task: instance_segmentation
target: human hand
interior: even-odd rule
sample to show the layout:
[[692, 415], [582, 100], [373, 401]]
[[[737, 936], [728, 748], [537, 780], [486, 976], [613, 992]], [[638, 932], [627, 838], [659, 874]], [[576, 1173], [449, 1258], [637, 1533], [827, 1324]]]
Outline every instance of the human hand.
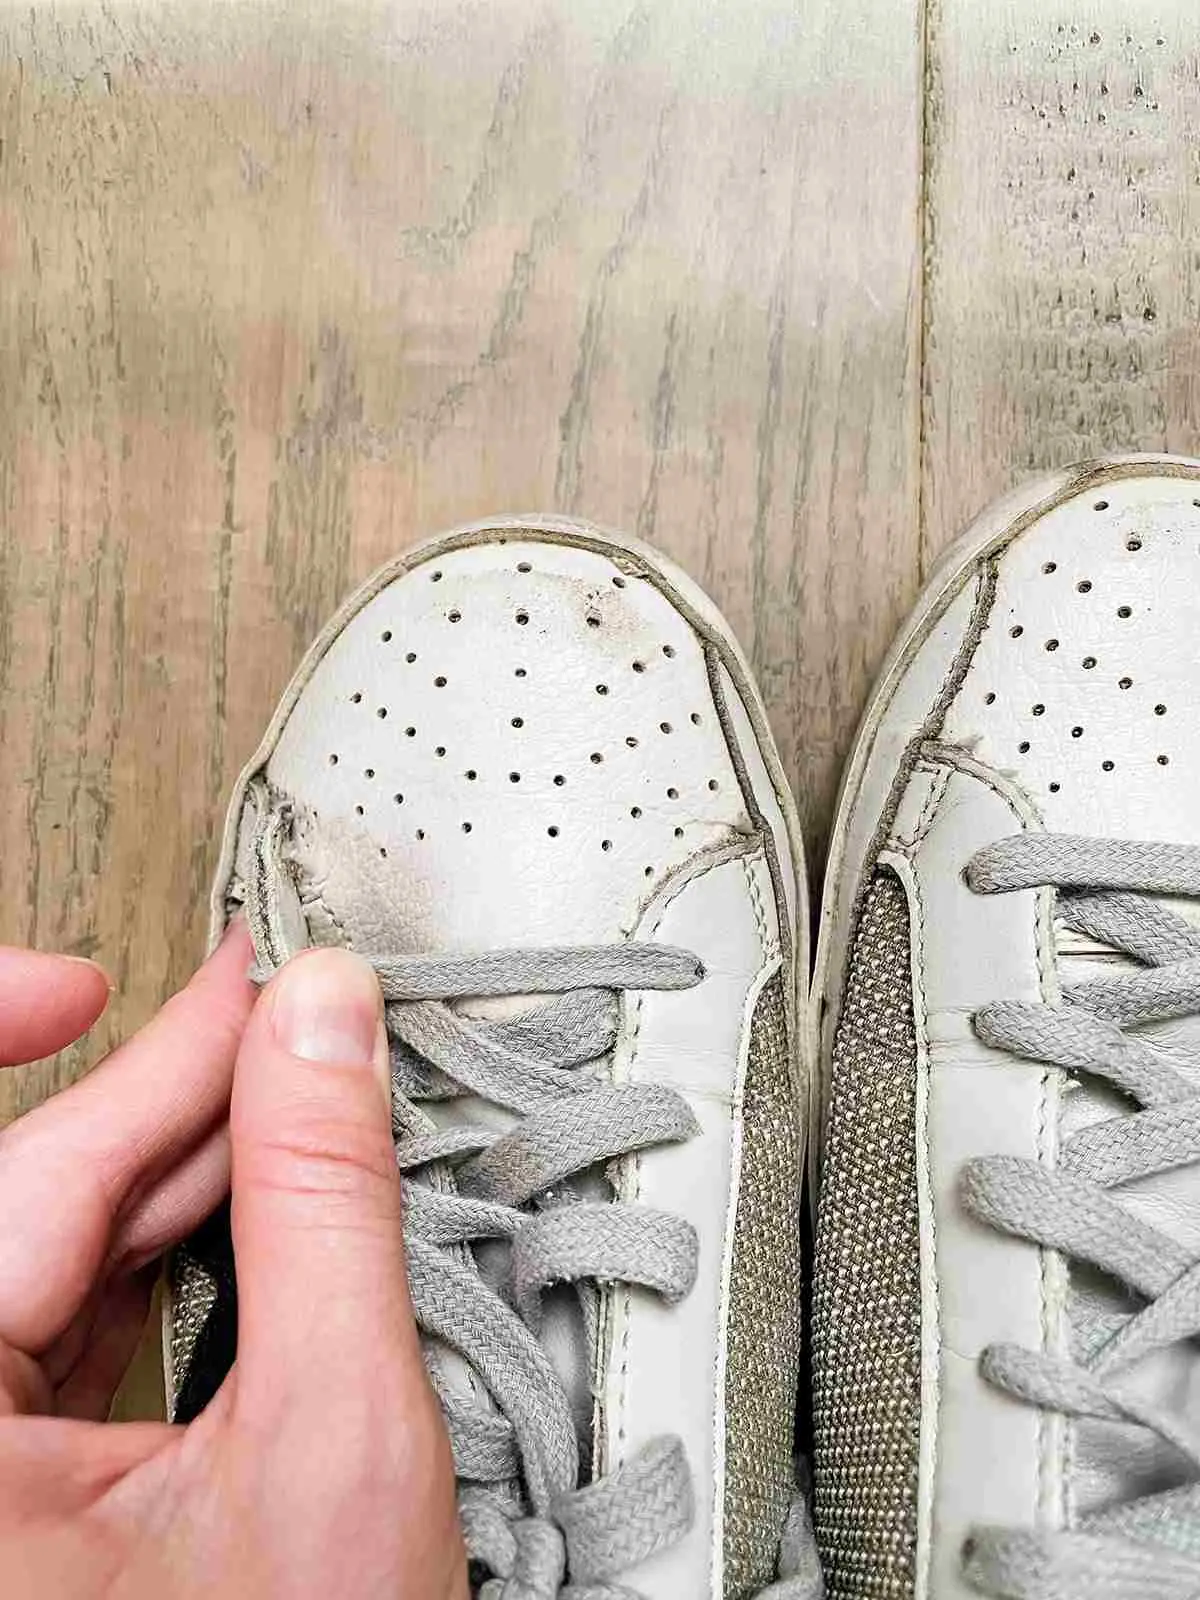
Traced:
[[[276, 977], [258, 1001], [245, 976], [251, 953], [245, 931], [236, 928], [197, 976], [146, 1028], [79, 1083], [0, 1133], [0, 1562], [6, 1600], [217, 1596], [463, 1600], [468, 1592], [448, 1442], [421, 1356], [404, 1276], [399, 1183], [391, 1146], [386, 1045], [377, 983], [368, 965], [344, 951], [307, 952]], [[226, 1193], [232, 1168], [233, 1230], [240, 1303], [237, 1363], [214, 1402], [190, 1427], [102, 1422], [143, 1327], [158, 1255], [197, 1226]], [[0, 948], [0, 1066], [48, 1055], [85, 1031], [104, 1008], [108, 986], [99, 968], [57, 957]]]

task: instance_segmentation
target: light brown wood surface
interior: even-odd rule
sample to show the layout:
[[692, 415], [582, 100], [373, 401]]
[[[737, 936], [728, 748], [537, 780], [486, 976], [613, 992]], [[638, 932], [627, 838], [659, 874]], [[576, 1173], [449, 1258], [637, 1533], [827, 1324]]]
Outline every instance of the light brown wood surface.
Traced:
[[1034, 0], [930, 0], [925, 110], [926, 236], [924, 315], [923, 557], [936, 553], [982, 505], [1022, 477], [1103, 451], [1138, 449], [1200, 454], [1200, 9], [1184, 0], [1154, 6], [1135, 0], [1092, 0], [1054, 9]]
[[1050, 16], [1033, 0], [506, 0], [261, 0], [51, 5], [0, 9], [0, 939], [95, 954], [119, 986], [108, 1019], [80, 1050], [0, 1080], [0, 1122], [32, 1105], [146, 1017], [201, 956], [206, 895], [226, 793], [306, 641], [342, 595], [382, 560], [426, 532], [494, 510], [570, 510], [657, 540], [709, 587], [752, 653], [819, 863], [841, 763], [876, 665], [934, 553], [983, 502], [1027, 472], [1111, 447], [1196, 449], [1199, 19], [1179, 0], [1152, 14], [1135, 0], [1093, 0]]

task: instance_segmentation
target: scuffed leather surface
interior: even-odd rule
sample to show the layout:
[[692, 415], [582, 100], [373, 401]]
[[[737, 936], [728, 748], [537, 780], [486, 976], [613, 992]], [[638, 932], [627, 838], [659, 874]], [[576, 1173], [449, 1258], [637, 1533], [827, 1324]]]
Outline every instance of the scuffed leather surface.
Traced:
[[975, 1156], [1001, 1153], [1039, 1159], [1052, 1139], [1053, 1101], [1039, 1066], [1016, 1062], [978, 1042], [969, 1020], [979, 1006], [998, 999], [1040, 999], [1043, 981], [1036, 892], [984, 899], [967, 889], [962, 870], [977, 849], [1020, 828], [1020, 820], [1006, 799], [973, 774], [952, 770], [913, 775], [926, 796], [923, 831], [911, 849], [886, 852], [881, 862], [895, 870], [908, 890], [913, 944], [914, 1003], [923, 1094], [918, 1095], [918, 1171], [925, 1187], [921, 1197], [923, 1362], [920, 1546], [937, 1600], [964, 1600], [970, 1592], [960, 1574], [960, 1551], [974, 1522], [1031, 1525], [1045, 1490], [1042, 1461], [1048, 1442], [1040, 1412], [1018, 1405], [980, 1380], [978, 1358], [990, 1343], [1006, 1340], [1041, 1349], [1058, 1335], [1058, 1314], [1048, 1300], [1038, 1251], [972, 1220], [958, 1201], [958, 1178], [965, 1162]]
[[365, 950], [414, 950], [601, 941], [628, 933], [664, 876], [703, 849], [749, 831], [750, 823], [713, 705], [701, 643], [685, 619], [652, 584], [581, 548], [515, 541], [461, 549], [421, 565], [377, 594], [346, 626], [313, 673], [267, 767], [271, 783], [293, 800], [300, 820], [295, 854], [305, 882], [324, 902], [341, 935]]
[[695, 864], [680, 889], [649, 909], [637, 936], [694, 948], [706, 967], [706, 981], [694, 990], [629, 997], [624, 1041], [614, 1061], [614, 1074], [631, 1081], [666, 1084], [682, 1092], [701, 1127], [697, 1138], [625, 1163], [621, 1191], [627, 1199], [682, 1215], [694, 1225], [702, 1245], [696, 1285], [679, 1308], [667, 1308], [646, 1292], [617, 1288], [607, 1296], [608, 1325], [600, 1365], [599, 1390], [603, 1400], [597, 1431], [597, 1468], [604, 1472], [629, 1461], [652, 1437], [668, 1431], [682, 1434], [693, 1476], [697, 1507], [696, 1525], [683, 1541], [627, 1575], [625, 1581], [649, 1600], [674, 1600], [683, 1593], [722, 1595], [719, 1509], [724, 1410], [722, 1351], [729, 1312], [724, 1274], [734, 1226], [732, 1164], [741, 1118], [746, 1046], [754, 1004], [763, 984], [780, 966], [780, 942], [768, 872], [761, 849], [752, 855]]
[[1188, 842], [1196, 839], [1196, 796], [1200, 791], [1200, 741], [1194, 736], [1200, 611], [1200, 517], [1195, 484], [1177, 477], [1123, 479], [1071, 499], [1036, 522], [1003, 553], [990, 623], [945, 725], [946, 740], [970, 746], [979, 759], [1012, 776], [1036, 802], [1048, 830]]
[[[290, 854], [314, 940], [349, 944], [370, 954], [655, 938], [678, 942], [703, 956], [707, 979], [686, 994], [627, 996], [614, 1071], [682, 1089], [702, 1124], [698, 1141], [627, 1162], [625, 1179], [641, 1199], [692, 1219], [701, 1240], [700, 1279], [683, 1306], [667, 1312], [646, 1295], [607, 1296], [612, 1317], [596, 1350], [573, 1349], [570, 1318], [555, 1327], [556, 1359], [576, 1365], [569, 1384], [577, 1401], [593, 1382], [602, 1396], [594, 1430], [600, 1470], [656, 1432], [683, 1433], [696, 1477], [698, 1516], [692, 1535], [636, 1575], [647, 1600], [719, 1594], [719, 1524], [714, 1487], [723, 1420], [718, 1378], [726, 1312], [723, 1276], [735, 1202], [730, 1161], [753, 1000], [766, 976], [781, 965], [782, 925], [803, 902], [780, 808], [731, 677], [721, 673], [730, 727], [721, 726], [701, 639], [654, 584], [608, 558], [564, 542], [524, 541], [509, 534], [425, 561], [387, 585], [356, 612], [314, 665], [267, 763], [265, 777], [294, 818]], [[781, 912], [755, 815], [763, 815], [786, 895]], [[753, 808], [743, 799], [738, 767], [752, 785]]]
[[[1003, 1240], [970, 1222], [956, 1201], [957, 1172], [971, 1155], [1009, 1151], [1050, 1159], [1064, 1131], [1117, 1108], [1037, 1067], [983, 1049], [971, 1034], [970, 1015], [987, 998], [1052, 996], [1061, 980], [1094, 972], [1031, 916], [1032, 895], [971, 896], [959, 874], [978, 844], [1025, 826], [1111, 837], [1196, 841], [1200, 745], [1194, 734], [1200, 628], [1200, 509], [1196, 480], [1148, 469], [1078, 493], [1036, 519], [995, 555], [996, 590], [988, 621], [946, 715], [940, 742], [980, 774], [946, 773], [934, 752], [910, 775], [889, 841], [924, 934], [914, 953], [914, 988], [928, 1013], [927, 1227], [924, 1264], [926, 1424], [922, 1461], [925, 1577], [936, 1600], [967, 1594], [957, 1573], [962, 1538], [972, 1521], [1054, 1525], [1066, 1517], [1175, 1481], [1176, 1468], [1134, 1429], [1095, 1424], [1073, 1426], [992, 1393], [975, 1371], [979, 1350], [998, 1339], [1065, 1344], [1091, 1303], [1117, 1304], [1112, 1289], [1027, 1244]], [[966, 568], [939, 624], [913, 652], [886, 717], [853, 825], [860, 842], [879, 821], [900, 753], [928, 715], [954, 642], [946, 628], [953, 620], [962, 642], [984, 564]], [[1200, 1175], [1187, 1168], [1120, 1191], [1123, 1203], [1190, 1245], [1200, 1231]], [[1172, 1351], [1139, 1368], [1134, 1384], [1200, 1418], [1200, 1389], [1192, 1352]], [[1183, 1070], [1195, 1073], [1198, 1028], [1189, 1022], [1164, 1024], [1149, 1033]]]

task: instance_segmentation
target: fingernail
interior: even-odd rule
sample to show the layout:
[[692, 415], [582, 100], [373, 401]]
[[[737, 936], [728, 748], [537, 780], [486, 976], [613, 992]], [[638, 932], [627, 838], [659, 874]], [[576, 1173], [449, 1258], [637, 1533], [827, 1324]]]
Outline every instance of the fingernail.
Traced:
[[369, 964], [353, 953], [339, 948], [307, 952], [290, 962], [272, 982], [272, 1018], [274, 1034], [282, 1047], [293, 1055], [312, 1061], [342, 1063], [348, 1065], [373, 1063], [377, 1059], [382, 1020], [382, 1006], [378, 980]]
[[104, 980], [110, 994], [116, 993], [116, 985], [104, 967], [99, 963], [89, 958], [65, 953], [61, 958], [72, 963], [89, 968], [99, 974]]

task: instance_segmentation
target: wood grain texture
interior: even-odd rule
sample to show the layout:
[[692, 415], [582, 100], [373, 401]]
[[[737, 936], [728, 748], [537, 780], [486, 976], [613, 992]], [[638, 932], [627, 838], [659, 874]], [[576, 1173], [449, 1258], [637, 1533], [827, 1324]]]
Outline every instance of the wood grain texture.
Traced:
[[438, 0], [40, 4], [0, 11], [0, 747], [0, 939], [94, 953], [119, 985], [108, 1023], [86, 1047], [0, 1082], [0, 1122], [42, 1098], [149, 1013], [201, 955], [205, 900], [226, 793], [306, 641], [348, 588], [419, 535], [494, 510], [572, 511], [655, 539], [711, 589], [752, 654], [816, 852], [822, 848], [841, 759], [875, 665], [918, 580], [920, 28], [914, 0]]
[[1107, 450], [1158, 449], [1200, 454], [1200, 256], [1200, 10], [1181, 1], [1151, 7], [1134, 0], [1091, 0], [1049, 10], [1037, 0], [931, 0], [928, 37], [923, 498], [925, 559], [936, 553], [984, 503], [1022, 477]]

